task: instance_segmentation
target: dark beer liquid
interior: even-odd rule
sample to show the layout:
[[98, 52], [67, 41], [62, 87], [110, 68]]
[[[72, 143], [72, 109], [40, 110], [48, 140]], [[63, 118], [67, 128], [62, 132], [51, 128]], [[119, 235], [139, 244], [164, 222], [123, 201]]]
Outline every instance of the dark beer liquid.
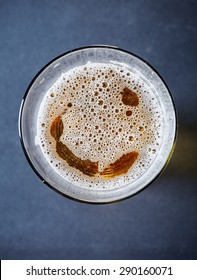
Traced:
[[50, 129], [52, 137], [55, 139], [56, 143], [56, 151], [59, 156], [69, 164], [69, 166], [73, 167], [79, 170], [84, 174], [88, 175], [89, 176], [94, 176], [98, 174], [104, 177], [112, 177], [126, 173], [133, 164], [137, 158], [138, 156], [138, 151], [133, 151], [129, 153], [123, 155], [117, 160], [113, 163], [112, 163], [101, 172], [98, 171], [98, 162], [93, 162], [89, 160], [83, 160], [76, 156], [66, 145], [61, 142], [60, 138], [63, 132], [63, 123], [61, 119], [61, 116], [58, 116], [53, 122]]

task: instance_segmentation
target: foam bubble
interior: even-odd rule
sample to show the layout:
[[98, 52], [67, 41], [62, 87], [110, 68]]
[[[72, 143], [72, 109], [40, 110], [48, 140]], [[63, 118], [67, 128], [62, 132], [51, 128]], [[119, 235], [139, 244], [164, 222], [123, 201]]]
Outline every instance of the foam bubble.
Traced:
[[[40, 147], [46, 159], [56, 172], [66, 180], [75, 184], [83, 188], [91, 188], [97, 190], [102, 188], [109, 189], [119, 188], [135, 180], [147, 170], [154, 160], [161, 145], [163, 125], [162, 109], [154, 94], [154, 90], [139, 76], [128, 70], [124, 67], [111, 64], [97, 63], [88, 63], [87, 65], [74, 68], [67, 72], [62, 74], [60, 78], [56, 81], [46, 93], [39, 108], [37, 124], [37, 131]], [[139, 152], [138, 158], [126, 174], [109, 178], [105, 178], [98, 174], [94, 177], [89, 177], [77, 169], [69, 166], [68, 163], [59, 156], [56, 151], [56, 143], [50, 132], [50, 128], [53, 121], [60, 115], [63, 123], [63, 132], [59, 140], [70, 149], [76, 156], [82, 160], [89, 160], [92, 162], [98, 162], [98, 171], [102, 173], [103, 170], [116, 161], [123, 155], [131, 152], [135, 150]], [[136, 94], [138, 99], [137, 104], [135, 98], [135, 104], [123, 98], [124, 89], [130, 90]]]

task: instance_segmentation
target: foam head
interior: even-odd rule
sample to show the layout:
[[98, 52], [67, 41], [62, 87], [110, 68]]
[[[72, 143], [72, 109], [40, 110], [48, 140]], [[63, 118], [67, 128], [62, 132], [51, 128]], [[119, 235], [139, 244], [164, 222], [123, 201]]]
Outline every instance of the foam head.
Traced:
[[163, 130], [163, 114], [159, 101], [155, 96], [153, 88], [139, 75], [129, 70], [123, 66], [110, 63], [88, 63], [85, 65], [76, 67], [62, 74], [58, 80], [48, 89], [40, 105], [37, 122], [39, 144], [47, 161], [58, 174], [67, 181], [83, 188], [91, 188], [97, 190], [102, 188], [109, 189], [119, 188], [139, 178], [150, 166], [153, 162], [160, 148]]

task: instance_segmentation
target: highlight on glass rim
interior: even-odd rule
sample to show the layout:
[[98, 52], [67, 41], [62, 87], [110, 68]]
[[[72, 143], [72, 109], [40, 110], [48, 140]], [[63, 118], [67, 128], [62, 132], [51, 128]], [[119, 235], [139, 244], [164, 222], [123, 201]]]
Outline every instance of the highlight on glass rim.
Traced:
[[49, 62], [36, 76], [30, 84], [22, 101], [19, 116], [19, 132], [22, 145], [26, 156], [33, 169], [42, 181], [65, 196], [81, 201], [95, 203], [106, 203], [120, 200], [131, 196], [145, 188], [159, 175], [169, 160], [173, 150], [176, 136], [176, 117], [174, 104], [168, 88], [159, 74], [145, 61], [133, 53], [116, 47], [99, 45], [79, 48], [63, 54]]

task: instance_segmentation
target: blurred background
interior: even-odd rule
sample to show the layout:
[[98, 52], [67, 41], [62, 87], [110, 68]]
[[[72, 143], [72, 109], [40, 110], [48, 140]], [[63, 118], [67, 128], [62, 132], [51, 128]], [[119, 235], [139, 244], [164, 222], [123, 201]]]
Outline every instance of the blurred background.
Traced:
[[[196, 50], [197, 42], [197, 2], [189, 0], [135, 0], [108, 0], [63, 0], [55, 1], [39, 0], [0, 0], [0, 125], [1, 129], [0, 140], [0, 259], [197, 259], [197, 154], [196, 150], [197, 100], [197, 54]], [[157, 69], [170, 88], [177, 108], [179, 121], [179, 131], [176, 148], [171, 161], [161, 176], [150, 186], [132, 198], [117, 203], [105, 205], [91, 205], [73, 201], [62, 196], [44, 185], [34, 173], [23, 154], [18, 135], [18, 113], [21, 101], [28, 85], [37, 72], [53, 58], [68, 50], [90, 44], [104, 44], [115, 45], [135, 53], [145, 59]]]

